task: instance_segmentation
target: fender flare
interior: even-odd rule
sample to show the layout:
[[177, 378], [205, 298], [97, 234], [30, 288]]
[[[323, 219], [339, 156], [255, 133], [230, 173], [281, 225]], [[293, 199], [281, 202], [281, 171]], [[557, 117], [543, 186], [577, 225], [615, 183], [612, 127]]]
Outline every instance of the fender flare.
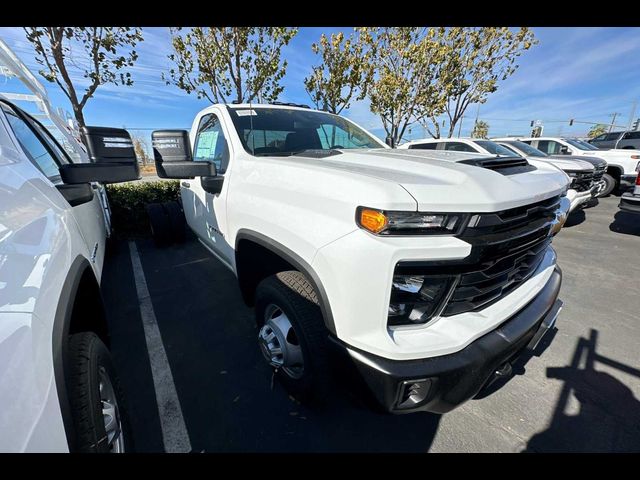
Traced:
[[67, 343], [75, 300], [83, 275], [87, 268], [91, 269], [89, 262], [86, 258], [79, 256], [72, 262], [62, 288], [55, 313], [52, 334], [52, 346], [54, 377], [69, 450], [73, 451], [76, 441], [76, 436], [68, 393], [65, 375], [66, 367], [65, 362], [67, 350]]
[[297, 254], [285, 246], [267, 236], [249, 229], [241, 229], [236, 233], [235, 246], [235, 252], [238, 253], [238, 245], [241, 240], [249, 240], [264, 247], [285, 260], [306, 276], [311, 283], [318, 295], [319, 299], [320, 307], [326, 327], [332, 334], [336, 334], [335, 324], [328, 296], [319, 277], [312, 267], [303, 259]]

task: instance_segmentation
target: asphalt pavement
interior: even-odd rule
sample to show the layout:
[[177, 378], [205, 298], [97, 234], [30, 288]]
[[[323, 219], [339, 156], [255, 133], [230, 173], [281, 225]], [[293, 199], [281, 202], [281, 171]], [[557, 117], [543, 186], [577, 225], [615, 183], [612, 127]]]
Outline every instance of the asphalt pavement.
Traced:
[[272, 385], [270, 371], [262, 359], [257, 343], [253, 311], [244, 305], [234, 276], [192, 237], [183, 244], [160, 249], [149, 239], [138, 239], [135, 243], [166, 359], [176, 403], [158, 388], [158, 367], [148, 349], [148, 312], [141, 313], [129, 242], [117, 241], [105, 264], [102, 285], [111, 332], [113, 357], [122, 380], [137, 451], [149, 452], [170, 451], [174, 440], [159, 412], [178, 405], [192, 452], [407, 452], [640, 451], [640, 295], [637, 288], [640, 277], [640, 216], [618, 212], [618, 197], [613, 196], [586, 210], [574, 212], [553, 243], [564, 275], [561, 296], [565, 304], [554, 332], [543, 341], [540, 355], [531, 357], [504, 386], [484, 398], [472, 400], [445, 416], [426, 413], [394, 416], [374, 412], [343, 387], [337, 387], [329, 405], [322, 410], [310, 409], [292, 400], [277, 382]]

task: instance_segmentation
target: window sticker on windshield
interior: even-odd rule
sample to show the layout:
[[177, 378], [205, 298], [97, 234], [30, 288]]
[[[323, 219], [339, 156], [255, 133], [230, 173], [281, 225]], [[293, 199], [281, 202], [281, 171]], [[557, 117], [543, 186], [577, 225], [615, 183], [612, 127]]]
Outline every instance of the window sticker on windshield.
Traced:
[[257, 114], [255, 110], [251, 109], [245, 109], [241, 110], [236, 110], [237, 115], [240, 116], [256, 116]]

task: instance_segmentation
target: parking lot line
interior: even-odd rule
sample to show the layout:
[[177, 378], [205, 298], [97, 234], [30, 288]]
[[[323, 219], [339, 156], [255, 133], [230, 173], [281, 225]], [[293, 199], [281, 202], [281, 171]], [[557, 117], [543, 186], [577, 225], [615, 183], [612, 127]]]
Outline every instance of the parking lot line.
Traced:
[[129, 241], [129, 247], [135, 283], [148, 353], [149, 357], [165, 452], [178, 453], [190, 452], [192, 448], [184, 420], [180, 403], [175, 386], [167, 356], [157, 322], [138, 251], [134, 241]]

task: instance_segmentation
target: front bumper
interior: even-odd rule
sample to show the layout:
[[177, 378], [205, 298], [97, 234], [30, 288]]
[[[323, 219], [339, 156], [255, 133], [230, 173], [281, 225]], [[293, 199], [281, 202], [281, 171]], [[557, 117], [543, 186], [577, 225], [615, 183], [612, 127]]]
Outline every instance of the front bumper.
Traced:
[[[332, 344], [343, 355], [349, 358], [379, 404], [387, 411], [393, 413], [408, 413], [418, 411], [447, 412], [473, 397], [486, 385], [492, 382], [496, 376], [510, 370], [508, 366], [528, 348], [535, 348], [541, 334], [555, 322], [561, 303], [557, 300], [562, 278], [561, 270], [557, 266], [548, 282], [533, 300], [494, 330], [486, 334], [459, 351], [451, 354], [422, 359], [401, 361], [387, 359], [350, 346], [331, 336]], [[413, 397], [407, 394], [413, 392]]]
[[635, 213], [640, 213], [640, 195], [635, 195], [631, 193], [626, 193], [621, 196], [619, 206], [620, 210]]
[[590, 189], [583, 192], [579, 192], [575, 190], [571, 189], [567, 192], [567, 197], [570, 201], [569, 213], [570, 213], [580, 206], [592, 199], [593, 192], [596, 187], [595, 186]]

